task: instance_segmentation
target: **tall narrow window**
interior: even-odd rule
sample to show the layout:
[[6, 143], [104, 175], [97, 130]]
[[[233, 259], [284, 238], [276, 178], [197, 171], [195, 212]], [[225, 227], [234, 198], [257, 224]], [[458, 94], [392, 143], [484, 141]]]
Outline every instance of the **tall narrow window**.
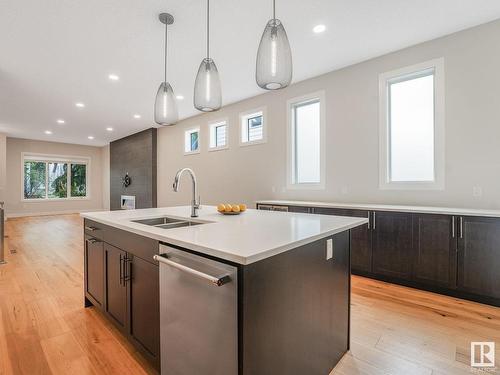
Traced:
[[381, 184], [381, 188], [441, 188], [443, 181], [443, 136], [442, 105], [444, 101], [442, 87], [442, 59], [430, 63], [409, 68], [381, 76], [381, 152]]
[[67, 163], [53, 162], [48, 164], [48, 198], [67, 198], [68, 194], [67, 185], [68, 187]]
[[240, 145], [247, 145], [266, 142], [266, 138], [265, 109], [248, 112], [240, 115]]
[[224, 149], [228, 148], [228, 125], [227, 120], [223, 120], [209, 124], [209, 130], [210, 134], [209, 143], [209, 150], [212, 151]]
[[185, 134], [185, 144], [184, 148], [185, 150], [185, 154], [188, 154], [199, 153], [199, 128], [194, 128], [196, 129], [191, 129], [186, 131]]
[[288, 141], [289, 145], [289, 155], [288, 159], [289, 179], [288, 183], [289, 187], [296, 188], [300, 187], [307, 188], [320, 188], [324, 187], [324, 178], [322, 169], [324, 165], [323, 155], [325, 150], [323, 145], [324, 137], [324, 121], [321, 108], [324, 94], [321, 92], [288, 101], [289, 121]]

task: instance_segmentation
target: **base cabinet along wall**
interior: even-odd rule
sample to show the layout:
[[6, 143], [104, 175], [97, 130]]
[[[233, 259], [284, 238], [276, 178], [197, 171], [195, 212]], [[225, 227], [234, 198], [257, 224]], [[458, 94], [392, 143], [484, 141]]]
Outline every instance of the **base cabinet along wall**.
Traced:
[[93, 305], [102, 311], [116, 326], [158, 370], [160, 365], [159, 270], [158, 265], [153, 259], [153, 255], [158, 253], [159, 243], [155, 241], [97, 223], [85, 219], [85, 306]]
[[371, 211], [350, 209], [290, 206], [290, 211], [297, 212], [347, 216], [359, 216], [368, 217], [370, 221], [367, 226], [355, 228], [351, 232], [351, 255], [352, 273], [485, 303], [500, 306], [500, 238], [500, 218], [476, 217], [400, 212]]

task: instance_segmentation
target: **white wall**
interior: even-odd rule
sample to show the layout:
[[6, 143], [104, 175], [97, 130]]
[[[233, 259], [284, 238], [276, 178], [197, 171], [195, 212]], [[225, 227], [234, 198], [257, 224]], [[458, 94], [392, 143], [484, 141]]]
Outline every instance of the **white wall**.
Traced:
[[109, 144], [101, 148], [101, 155], [102, 161], [101, 159], [102, 177], [102, 206], [104, 210], [110, 210], [110, 148]]
[[[192, 167], [198, 175], [202, 203], [233, 202], [245, 202], [251, 204], [258, 199], [300, 199], [351, 202], [362, 202], [492, 208], [500, 208], [500, 97], [497, 90], [500, 85], [500, 50], [498, 46], [500, 31], [500, 20], [418, 45], [350, 67], [298, 83], [278, 92], [270, 92], [226, 107], [216, 113], [206, 114], [184, 120], [175, 126], [160, 129], [158, 139], [158, 205], [188, 204], [191, 187], [187, 182], [180, 193], [173, 193], [170, 187], [176, 170], [182, 167]], [[381, 73], [440, 57], [445, 58], [446, 138], [445, 191], [383, 191], [378, 188], [378, 77]], [[321, 191], [286, 191], [286, 100], [291, 98], [319, 90], [326, 90], [327, 166], [326, 189]], [[238, 113], [267, 105], [268, 142], [262, 145], [238, 147]], [[208, 134], [207, 121], [226, 117], [230, 120], [230, 148], [224, 151], [207, 152]], [[201, 154], [183, 156], [184, 130], [197, 125], [201, 126]], [[482, 197], [472, 197], [473, 186], [482, 187]]]
[[[101, 210], [103, 207], [103, 178], [102, 149], [99, 147], [83, 146], [71, 144], [38, 141], [12, 138], [7, 138], [7, 179], [5, 199], [6, 207], [6, 215], [10, 217], [43, 214], [78, 212], [96, 210]], [[22, 200], [23, 187], [22, 184], [22, 152], [57, 155], [62, 155], [88, 157], [90, 158], [90, 169], [89, 173], [90, 181], [90, 198], [86, 200], [48, 201], [37, 201], [27, 202]]]
[[6, 180], [6, 148], [7, 144], [6, 143], [6, 137], [5, 135], [0, 133], [0, 202], [3, 202], [5, 200]]

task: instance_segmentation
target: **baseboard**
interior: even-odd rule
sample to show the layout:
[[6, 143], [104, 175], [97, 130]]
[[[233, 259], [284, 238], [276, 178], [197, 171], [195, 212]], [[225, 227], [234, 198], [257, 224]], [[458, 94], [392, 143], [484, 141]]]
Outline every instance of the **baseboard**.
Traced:
[[42, 212], [28, 213], [6, 213], [5, 216], [6, 220], [14, 218], [29, 217], [46, 216], [63, 215], [74, 214], [78, 214], [84, 212], [92, 212], [105, 211], [105, 209], [84, 209], [80, 210], [73, 210], [51, 211]]

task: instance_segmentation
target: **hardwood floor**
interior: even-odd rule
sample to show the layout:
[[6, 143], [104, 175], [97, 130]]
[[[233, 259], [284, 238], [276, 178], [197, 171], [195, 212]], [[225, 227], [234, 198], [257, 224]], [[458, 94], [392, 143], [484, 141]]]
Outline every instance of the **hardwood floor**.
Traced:
[[[152, 374], [155, 372], [114, 327], [92, 308], [83, 309], [83, 256], [82, 221], [76, 214], [8, 220], [6, 228], [6, 265], [0, 265], [0, 374]], [[496, 341], [497, 367], [495, 374], [500, 374], [500, 309], [475, 303], [358, 277], [353, 277], [351, 350], [331, 374], [344, 375], [364, 374], [368, 375], [391, 374], [459, 375], [471, 374], [470, 361], [470, 341]]]

